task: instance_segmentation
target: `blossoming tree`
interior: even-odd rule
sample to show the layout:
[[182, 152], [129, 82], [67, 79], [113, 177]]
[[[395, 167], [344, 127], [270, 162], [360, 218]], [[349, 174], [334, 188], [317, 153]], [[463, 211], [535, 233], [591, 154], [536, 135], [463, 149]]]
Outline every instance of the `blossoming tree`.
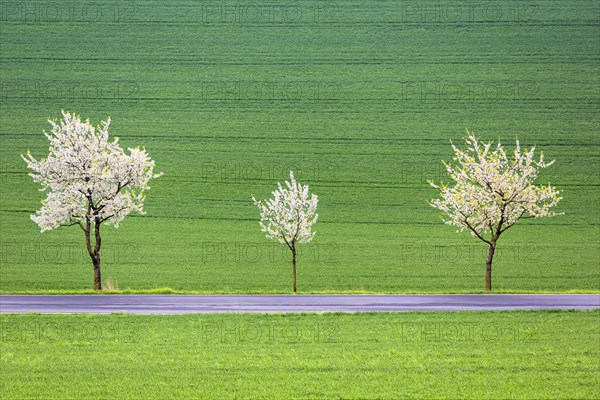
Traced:
[[37, 160], [28, 152], [23, 158], [33, 172], [29, 174], [34, 181], [42, 185], [41, 191], [49, 190], [46, 199], [42, 201], [42, 207], [30, 218], [38, 224], [42, 232], [65, 226], [79, 225], [84, 232], [87, 249], [92, 261], [94, 273], [94, 289], [102, 290], [100, 265], [101, 245], [101, 227], [102, 223], [111, 224], [118, 228], [119, 223], [130, 213], [134, 211], [143, 215], [144, 191], [149, 189], [148, 181], [163, 174], [154, 174], [154, 163], [146, 152], [137, 148], [128, 148], [129, 155], [120, 147], [117, 137], [111, 143], [108, 132], [110, 120], [103, 122], [96, 129], [88, 120], [82, 122], [79, 116], [62, 111], [63, 119], [59, 121], [49, 120], [51, 127], [51, 133], [44, 132], [50, 143], [48, 158]]
[[287, 245], [292, 255], [292, 283], [293, 293], [297, 292], [296, 277], [296, 266], [297, 244], [310, 242], [316, 234], [311, 228], [318, 218], [317, 209], [318, 198], [315, 194], [309, 195], [309, 187], [296, 182], [293, 172], [290, 172], [290, 180], [285, 182], [285, 188], [278, 182], [278, 189], [272, 193], [274, 197], [263, 202], [252, 198], [255, 205], [259, 208], [261, 213], [259, 222], [262, 232], [265, 232], [267, 238], [277, 240], [281, 243]]
[[534, 155], [535, 147], [522, 151], [518, 139], [513, 154], [510, 159], [500, 143], [493, 149], [491, 143], [482, 143], [472, 134], [467, 131], [466, 150], [462, 150], [453, 145], [455, 164], [444, 163], [447, 172], [454, 183], [451, 187], [444, 184], [438, 185], [430, 181], [431, 185], [441, 191], [441, 198], [433, 199], [430, 204], [446, 214], [445, 223], [458, 227], [461, 231], [467, 229], [472, 235], [489, 245], [489, 249], [486, 264], [486, 290], [492, 291], [492, 263], [498, 240], [503, 233], [523, 218], [551, 217], [559, 214], [552, 210], [561, 199], [559, 192], [552, 186], [538, 185], [534, 183], [541, 169], [548, 167], [555, 162], [545, 162], [542, 152], [536, 161]]

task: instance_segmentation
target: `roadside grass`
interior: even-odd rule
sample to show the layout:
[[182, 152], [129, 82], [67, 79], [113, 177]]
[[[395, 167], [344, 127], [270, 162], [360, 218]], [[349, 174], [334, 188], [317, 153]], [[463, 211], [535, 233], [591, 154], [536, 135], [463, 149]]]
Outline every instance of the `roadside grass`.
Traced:
[[0, 381], [3, 398], [24, 399], [120, 398], [301, 399], [388, 399], [392, 398], [485, 399], [591, 399], [600, 397], [600, 310], [587, 311], [441, 312], [417, 313], [296, 314], [128, 315], [26, 315], [0, 314], [2, 330]]

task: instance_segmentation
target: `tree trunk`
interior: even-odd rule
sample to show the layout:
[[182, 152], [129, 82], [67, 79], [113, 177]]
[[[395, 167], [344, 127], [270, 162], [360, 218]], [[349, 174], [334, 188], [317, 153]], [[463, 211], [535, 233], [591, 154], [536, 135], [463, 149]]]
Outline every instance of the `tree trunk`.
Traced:
[[296, 251], [294, 243], [292, 246], [292, 279], [293, 293], [297, 293], [296, 274]]
[[492, 291], [492, 265], [494, 253], [495, 251], [496, 243], [494, 240], [490, 245], [488, 256], [486, 262], [486, 291]]
[[96, 217], [94, 228], [95, 226], [95, 235], [96, 243], [94, 249], [94, 290], [102, 290], [101, 281], [100, 258], [101, 237], [100, 234], [100, 227], [101, 221]]
[[102, 290], [101, 281], [101, 280], [100, 259], [99, 254], [93, 259], [94, 273], [94, 290]]
[[94, 280], [94, 290], [102, 290], [101, 278], [100, 257], [101, 240], [100, 233], [100, 223], [97, 219], [95, 222], [94, 228], [95, 244], [93, 248], [91, 242], [91, 223], [88, 221], [84, 230], [86, 238], [86, 245], [91, 259], [93, 264]]

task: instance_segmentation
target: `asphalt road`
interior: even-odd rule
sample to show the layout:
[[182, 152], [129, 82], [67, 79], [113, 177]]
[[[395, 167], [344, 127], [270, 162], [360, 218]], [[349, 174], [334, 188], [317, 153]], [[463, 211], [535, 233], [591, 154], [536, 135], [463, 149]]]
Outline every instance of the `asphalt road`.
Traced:
[[587, 295], [554, 294], [544, 295], [488, 295], [0, 295], [0, 313], [113, 313], [117, 312], [141, 314], [223, 313], [237, 312], [242, 313], [323, 312], [365, 312], [489, 310], [558, 309], [585, 309], [600, 308], [600, 295], [595, 294]]

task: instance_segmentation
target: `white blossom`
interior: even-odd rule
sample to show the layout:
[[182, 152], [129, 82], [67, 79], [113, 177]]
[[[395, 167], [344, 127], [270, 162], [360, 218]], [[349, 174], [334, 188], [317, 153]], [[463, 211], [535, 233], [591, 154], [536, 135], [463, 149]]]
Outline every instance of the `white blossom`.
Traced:
[[267, 238], [275, 239], [291, 248], [297, 243], [311, 242], [315, 234], [311, 226], [316, 223], [318, 216], [316, 212], [318, 200], [316, 194], [309, 195], [309, 187], [296, 182], [293, 172], [290, 172], [290, 180], [285, 182], [285, 186], [278, 183], [278, 189], [272, 193], [273, 197], [265, 201], [258, 201], [253, 196], [253, 202], [260, 210], [260, 226]]
[[509, 157], [500, 143], [492, 149], [492, 143], [481, 144], [476, 137], [467, 131], [469, 135], [466, 140], [467, 150], [463, 151], [452, 144], [455, 163], [444, 163], [450, 178], [454, 181], [452, 185], [429, 183], [440, 190], [441, 198], [432, 200], [430, 204], [446, 214], [445, 223], [456, 226], [461, 230], [468, 229], [472, 235], [488, 243], [494, 243], [503, 232], [525, 217], [539, 218], [558, 215], [553, 209], [561, 199], [559, 192], [552, 186], [535, 184], [540, 170], [550, 166], [555, 162], [545, 162], [542, 153], [536, 161], [534, 157], [535, 146], [528, 150], [522, 150], [518, 139], [512, 157]]
[[34, 181], [42, 185], [41, 191], [48, 191], [46, 199], [42, 201], [42, 207], [30, 218], [37, 223], [43, 232], [63, 226], [79, 224], [83, 228], [86, 223], [97, 224], [105, 222], [116, 227], [131, 212], [143, 213], [144, 192], [149, 189], [148, 181], [163, 174], [154, 174], [154, 163], [146, 152], [138, 148], [129, 148], [127, 153], [120, 147], [118, 137], [110, 142], [108, 132], [110, 120], [103, 122], [96, 128], [91, 125], [89, 120], [82, 121], [79, 116], [62, 111], [63, 119], [59, 121], [50, 120], [51, 132], [43, 132], [50, 142], [49, 157], [37, 160], [29, 152], [23, 158], [33, 172], [29, 174]]

